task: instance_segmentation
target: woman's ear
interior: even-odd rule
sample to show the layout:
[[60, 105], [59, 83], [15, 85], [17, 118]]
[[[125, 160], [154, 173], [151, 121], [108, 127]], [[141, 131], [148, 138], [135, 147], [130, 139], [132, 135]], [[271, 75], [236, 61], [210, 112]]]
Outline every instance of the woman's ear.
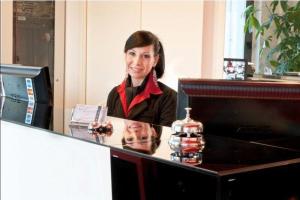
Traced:
[[124, 54], [125, 68], [125, 78], [127, 78], [128, 74], [128, 68], [126, 62], [127, 64], [127, 55], [125, 52]]
[[153, 137], [157, 138], [158, 136], [156, 131], [152, 126], [151, 128], [151, 132]]

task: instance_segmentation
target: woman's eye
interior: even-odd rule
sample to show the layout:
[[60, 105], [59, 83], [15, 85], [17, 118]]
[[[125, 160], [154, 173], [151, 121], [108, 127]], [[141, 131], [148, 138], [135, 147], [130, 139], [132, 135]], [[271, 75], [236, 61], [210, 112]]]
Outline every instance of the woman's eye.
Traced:
[[142, 135], [141, 140], [147, 140], [148, 138], [148, 136], [143, 136]]
[[127, 142], [131, 142], [135, 139], [133, 137], [129, 137], [127, 138], [126, 139]]
[[150, 55], [146, 54], [145, 56], [144, 54], [144, 58], [148, 59], [149, 57], [150, 59]]
[[129, 55], [134, 56], [136, 55], [135, 52], [129, 52]]

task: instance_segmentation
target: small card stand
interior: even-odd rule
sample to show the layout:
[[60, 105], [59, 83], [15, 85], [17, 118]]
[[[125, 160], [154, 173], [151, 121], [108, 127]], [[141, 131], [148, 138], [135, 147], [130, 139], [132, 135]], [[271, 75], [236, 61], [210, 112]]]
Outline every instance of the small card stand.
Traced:
[[73, 109], [71, 118], [70, 125], [74, 125], [87, 126], [92, 122], [100, 120], [99, 119], [101, 110], [101, 106], [93, 105], [89, 105], [77, 104]]

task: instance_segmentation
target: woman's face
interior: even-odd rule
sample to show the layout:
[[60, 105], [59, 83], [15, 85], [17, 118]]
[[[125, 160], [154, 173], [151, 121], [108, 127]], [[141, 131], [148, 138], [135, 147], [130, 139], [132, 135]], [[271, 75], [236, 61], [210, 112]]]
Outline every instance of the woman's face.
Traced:
[[154, 46], [152, 45], [148, 45], [150, 46], [132, 48], [128, 50], [125, 54], [126, 69], [128, 74], [130, 75], [132, 79], [137, 80], [142, 80], [148, 75], [152, 68], [156, 66], [157, 62], [158, 62], [159, 56], [154, 54]]
[[134, 149], [149, 151], [151, 150], [152, 141], [152, 137], [157, 137], [157, 135], [154, 129], [155, 128], [150, 127], [150, 123], [136, 122], [138, 121], [125, 120], [125, 128], [123, 134], [124, 139], [127, 146]]
[[144, 123], [135, 121], [126, 120], [125, 123], [125, 127], [124, 134], [125, 142], [127, 143], [142, 142], [146, 142], [151, 141], [151, 137], [153, 134], [150, 126], [148, 123]]

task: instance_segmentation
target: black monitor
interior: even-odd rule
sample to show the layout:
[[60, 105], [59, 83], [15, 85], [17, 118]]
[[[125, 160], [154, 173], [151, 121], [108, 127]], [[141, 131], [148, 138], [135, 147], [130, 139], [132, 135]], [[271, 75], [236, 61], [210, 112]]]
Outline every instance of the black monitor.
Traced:
[[53, 100], [52, 99], [52, 93], [50, 80], [49, 71], [48, 67], [42, 67], [28, 66], [16, 65], [0, 64], [2, 88], [1, 86], [1, 96], [5, 96], [10, 98], [15, 99], [26, 101], [33, 101], [37, 103], [43, 103], [52, 104]]
[[299, 115], [300, 111], [300, 82], [279, 82], [257, 81], [240, 81], [208, 79], [180, 79], [178, 85], [177, 118], [182, 119], [185, 117], [185, 107], [191, 107], [191, 117], [202, 122], [204, 126], [204, 133], [211, 133], [219, 135], [226, 135], [239, 138], [262, 139], [265, 137], [274, 137], [282, 135], [293, 135], [300, 136], [300, 119]]

